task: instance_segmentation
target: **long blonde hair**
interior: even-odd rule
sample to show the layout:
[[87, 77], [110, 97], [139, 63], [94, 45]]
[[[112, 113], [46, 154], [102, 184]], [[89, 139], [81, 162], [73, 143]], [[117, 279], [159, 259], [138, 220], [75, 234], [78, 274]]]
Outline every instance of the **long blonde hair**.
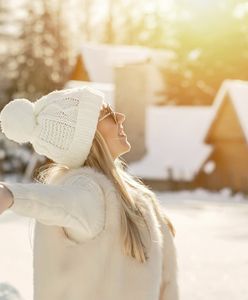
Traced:
[[[121, 201], [121, 235], [123, 246], [123, 250], [125, 255], [135, 258], [138, 262], [143, 263], [148, 259], [145, 247], [142, 242], [139, 226], [146, 226], [147, 230], [150, 236], [150, 232], [143, 213], [144, 205], [143, 197], [146, 197], [152, 204], [158, 220], [168, 226], [174, 237], [175, 235], [175, 230], [172, 224], [162, 209], [158, 202], [154, 193], [146, 186], [142, 182], [139, 178], [132, 175], [125, 170], [127, 166], [123, 159], [119, 157], [114, 160], [103, 137], [97, 129], [94, 138], [89, 155], [83, 165], [91, 167], [106, 175], [113, 183], [119, 192]], [[38, 174], [35, 179], [40, 182], [46, 183], [59, 172], [65, 172], [69, 170], [67, 166], [51, 163], [43, 166], [38, 169]], [[134, 193], [130, 193], [131, 189]]]

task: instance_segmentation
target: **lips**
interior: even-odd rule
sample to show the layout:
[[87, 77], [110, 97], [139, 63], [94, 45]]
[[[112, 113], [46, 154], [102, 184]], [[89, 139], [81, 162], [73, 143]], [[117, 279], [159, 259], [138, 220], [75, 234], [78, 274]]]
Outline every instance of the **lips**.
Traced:
[[122, 127], [121, 130], [118, 135], [121, 136], [126, 136], [125, 132], [124, 131]]

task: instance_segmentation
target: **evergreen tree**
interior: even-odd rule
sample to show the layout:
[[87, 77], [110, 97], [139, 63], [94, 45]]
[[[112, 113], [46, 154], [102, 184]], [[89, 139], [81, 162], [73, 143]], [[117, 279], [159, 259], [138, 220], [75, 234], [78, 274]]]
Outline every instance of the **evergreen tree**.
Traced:
[[[55, 89], [61, 89], [70, 76], [71, 71], [74, 66], [76, 54], [78, 54], [78, 48], [75, 47], [75, 35], [78, 31], [73, 31], [68, 18], [74, 13], [67, 8], [72, 3], [58, 0], [51, 1], [47, 0], [37, 0], [33, 2], [24, 0], [14, 1], [9, 1], [0, 1], [0, 63], [1, 67], [0, 78], [0, 109], [12, 99], [24, 97], [33, 100]], [[0, 142], [1, 146], [0, 161], [0, 175], [2, 180], [6, 174], [14, 174], [21, 177], [27, 169], [30, 175], [30, 169], [34, 160], [32, 157], [33, 150], [30, 143], [20, 145], [5, 138], [5, 137], [0, 131]]]
[[13, 88], [16, 83], [16, 78], [18, 77], [16, 57], [20, 48], [19, 37], [24, 19], [26, 16], [24, 9], [26, 2], [21, 0], [15, 3], [14, 4], [12, 0], [8, 1], [1, 0], [0, 3], [0, 66], [1, 70], [0, 75], [0, 111], [4, 105], [8, 103], [13, 93]]
[[[235, 79], [248, 80], [248, 75], [247, 71], [248, 63], [248, 41], [247, 37], [248, 23], [245, 11], [238, 6], [235, 1], [230, 1], [224, 0], [213, 3], [212, 7], [204, 5], [202, 1], [189, 7], [189, 0], [179, 2], [180, 6], [177, 11], [182, 17], [178, 17], [174, 22], [175, 34], [174, 38], [177, 42], [174, 47], [169, 48], [176, 53], [174, 60], [162, 70], [167, 88], [165, 92], [165, 103], [171, 102], [176, 104], [191, 105], [210, 105], [224, 79]], [[238, 15], [238, 10], [243, 11], [243, 15]]]
[[69, 78], [71, 72], [74, 65], [77, 52], [73, 44], [71, 33], [68, 29], [66, 20], [63, 9], [63, 1], [37, 0], [28, 4], [28, 17], [24, 25], [23, 32], [20, 37], [21, 45], [21, 50], [17, 56], [18, 66], [18, 77], [16, 86], [15, 97], [26, 97], [34, 99], [55, 89], [61, 89]]

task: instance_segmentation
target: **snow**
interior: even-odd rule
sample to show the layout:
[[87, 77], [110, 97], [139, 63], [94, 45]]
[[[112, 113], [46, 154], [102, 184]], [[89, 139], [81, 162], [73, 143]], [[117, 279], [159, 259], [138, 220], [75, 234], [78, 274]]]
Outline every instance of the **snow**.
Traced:
[[237, 195], [233, 198], [225, 195], [229, 192], [225, 190], [221, 193], [213, 194], [199, 190], [195, 192], [165, 193], [157, 194], [167, 213], [176, 228], [176, 237], [175, 239], [178, 252], [179, 274], [179, 282], [181, 299], [213, 300], [222, 299], [229, 300], [233, 299], [248, 300], [248, 289], [247, 285], [248, 271], [248, 261], [247, 257], [248, 249], [248, 230], [247, 225], [248, 201], [241, 195]]
[[[237, 80], [225, 80], [217, 94], [212, 106], [196, 106], [192, 107], [186, 106], [159, 106], [148, 104], [146, 110], [146, 128], [145, 132], [146, 154], [139, 160], [129, 164], [130, 171], [137, 176], [147, 179], [154, 179], [165, 180], [170, 178], [176, 180], [192, 181], [204, 163], [213, 151], [213, 146], [203, 143], [206, 137], [210, 127], [216, 116], [227, 94], [234, 105], [248, 143], [248, 120], [247, 116], [248, 112], [248, 83]], [[73, 87], [83, 85], [90, 85], [104, 92], [107, 100], [113, 107], [115, 106], [114, 93], [114, 84], [110, 84], [94, 82], [69, 81], [66, 87]], [[209, 165], [205, 171], [210, 173], [215, 167]]]
[[230, 85], [229, 90], [232, 102], [233, 102], [235, 108], [242, 128], [248, 144], [248, 93], [248, 82], [240, 81], [233, 81]]
[[83, 61], [91, 82], [103, 84], [115, 84], [115, 68], [136, 64], [146, 64], [147, 81], [146, 86], [147, 92], [150, 103], [158, 103], [162, 100], [163, 96], [162, 96], [165, 86], [164, 80], [160, 70], [162, 66], [168, 65], [174, 53], [170, 51], [161, 50], [139, 46], [99, 44], [91, 42], [82, 44], [81, 53]]
[[[213, 146], [204, 143], [207, 134], [212, 123], [216, 117], [224, 99], [230, 99], [233, 104], [248, 144], [248, 82], [237, 80], [225, 80], [217, 94], [212, 106], [208, 107], [203, 107], [199, 106], [195, 107], [174, 107], [167, 106], [163, 107], [150, 105], [147, 109], [146, 126], [146, 145], [147, 153], [138, 161], [130, 163], [130, 171], [134, 174], [142, 178], [149, 179], [156, 179], [165, 180], [170, 178], [177, 181], [178, 180], [191, 181], [213, 151]], [[211, 173], [216, 166], [208, 165], [205, 171]]]
[[[248, 273], [248, 260], [247, 256], [248, 250], [248, 199], [241, 194], [230, 196], [230, 190], [226, 189], [218, 193], [210, 193], [200, 189], [193, 192], [182, 191], [174, 193], [156, 192], [157, 196], [165, 211], [175, 227], [176, 231], [175, 243], [177, 250], [178, 259], [180, 299], [187, 300], [217, 300], [221, 299], [230, 300], [236, 299], [243, 300], [248, 300], [248, 287], [247, 283]], [[18, 216], [10, 211], [6, 211], [0, 218], [0, 234], [1, 238], [0, 257], [0, 287], [3, 282], [8, 283], [17, 288], [24, 300], [32, 300], [32, 236], [33, 220]]]
[[0, 215], [0, 234], [1, 238], [0, 259], [0, 263], [1, 267], [0, 272], [0, 283], [8, 283], [14, 286], [18, 290], [25, 300], [31, 300], [33, 296], [32, 295], [32, 251], [29, 238], [29, 232], [31, 224], [31, 219], [21, 217], [17, 215], [10, 211], [6, 211], [4, 214]]
[[132, 173], [143, 178], [154, 179], [167, 179], [171, 173], [172, 178], [176, 180], [192, 180], [199, 169], [212, 151], [212, 146], [204, 144], [204, 139], [212, 113], [212, 107], [183, 107], [165, 106], [165, 107], [149, 105], [147, 108], [146, 119], [146, 146], [147, 152], [145, 156], [138, 161], [133, 162], [129, 164], [129, 168]]
[[85, 65], [91, 81], [95, 82], [108, 83], [114, 83], [114, 67], [118, 65], [130, 63], [134, 63], [146, 61], [151, 55], [151, 51], [149, 48], [138, 46], [117, 45], [113, 45], [90, 43], [84, 43], [81, 49]]

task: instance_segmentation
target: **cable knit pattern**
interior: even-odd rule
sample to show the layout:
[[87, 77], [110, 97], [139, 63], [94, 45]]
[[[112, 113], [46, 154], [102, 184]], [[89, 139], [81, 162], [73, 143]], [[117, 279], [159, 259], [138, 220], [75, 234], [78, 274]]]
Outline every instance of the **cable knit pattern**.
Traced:
[[76, 168], [82, 165], [88, 156], [97, 127], [98, 119], [103, 102], [105, 98], [103, 93], [95, 89], [88, 87], [76, 88], [54, 91], [44, 96], [32, 103], [26, 99], [16, 99], [11, 101], [4, 107], [0, 113], [0, 124], [2, 132], [6, 135], [6, 137], [19, 143], [30, 142], [33, 146], [34, 150], [39, 154], [44, 155], [55, 162], [64, 164], [71, 168]]
[[131, 257], [126, 256], [123, 252], [120, 233], [121, 229], [120, 214], [121, 202], [120, 195], [111, 181], [103, 174], [89, 167], [82, 168], [74, 169], [45, 185], [39, 184], [26, 184], [4, 183], [10, 189], [14, 196], [14, 204], [10, 209], [17, 213], [36, 219], [34, 237], [34, 255], [33, 259], [34, 275], [34, 300], [178, 300], [177, 283], [177, 271], [175, 246], [168, 229], [162, 234], [158, 220], [151, 204], [148, 204], [146, 215], [151, 234], [151, 242], [145, 236], [145, 231], [140, 233], [148, 252], [149, 260], [142, 265]]

